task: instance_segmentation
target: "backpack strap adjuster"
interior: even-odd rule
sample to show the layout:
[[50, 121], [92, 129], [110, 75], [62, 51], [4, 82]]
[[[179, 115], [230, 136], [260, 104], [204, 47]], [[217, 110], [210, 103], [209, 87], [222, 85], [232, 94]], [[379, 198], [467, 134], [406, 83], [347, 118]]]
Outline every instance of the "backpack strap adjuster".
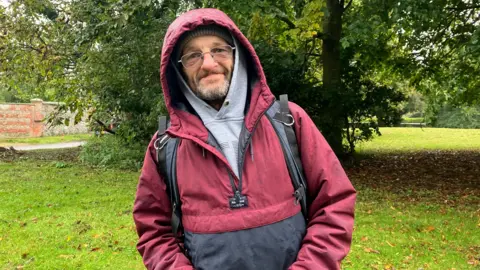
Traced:
[[164, 134], [164, 135], [157, 138], [154, 143], [154, 148], [158, 151], [162, 150], [163, 148], [166, 144], [170, 138], [171, 137], [167, 135], [169, 134]]
[[294, 118], [291, 114], [287, 113], [283, 113], [277, 112], [274, 117], [274, 121], [275, 120], [279, 122], [280, 122], [286, 126], [293, 126], [295, 122]]
[[276, 113], [273, 118], [279, 122], [280, 122], [286, 126], [293, 126], [295, 122], [294, 118], [290, 113], [290, 111], [288, 105], [288, 95], [284, 94], [279, 96], [279, 106], [280, 104], [279, 112]]
[[306, 195], [305, 188], [303, 185], [299, 185], [301, 186], [296, 190], [295, 191], [293, 195], [295, 196], [295, 205], [298, 205], [300, 202], [305, 196]]

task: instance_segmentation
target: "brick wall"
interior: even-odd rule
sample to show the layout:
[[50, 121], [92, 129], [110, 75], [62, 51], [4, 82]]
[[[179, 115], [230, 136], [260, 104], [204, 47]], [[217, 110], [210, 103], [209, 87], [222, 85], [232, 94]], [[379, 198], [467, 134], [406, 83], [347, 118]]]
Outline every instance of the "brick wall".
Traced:
[[54, 111], [58, 103], [52, 102], [45, 102], [39, 99], [33, 99], [30, 103], [0, 104], [0, 137], [35, 137], [81, 133], [88, 133], [88, 128], [84, 120], [75, 126], [74, 123], [74, 114], [69, 114], [64, 116], [71, 118], [69, 126], [62, 125], [58, 126], [49, 126], [44, 120], [48, 115]]

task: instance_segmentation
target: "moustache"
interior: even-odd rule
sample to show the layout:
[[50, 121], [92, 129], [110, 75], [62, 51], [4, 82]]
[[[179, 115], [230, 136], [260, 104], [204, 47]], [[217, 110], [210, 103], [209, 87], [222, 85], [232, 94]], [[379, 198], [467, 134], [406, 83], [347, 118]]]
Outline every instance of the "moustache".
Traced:
[[199, 81], [205, 77], [209, 76], [210, 75], [221, 74], [225, 75], [226, 74], [225, 70], [221, 69], [217, 70], [215, 70], [206, 72], [202, 72], [198, 74], [197, 79]]

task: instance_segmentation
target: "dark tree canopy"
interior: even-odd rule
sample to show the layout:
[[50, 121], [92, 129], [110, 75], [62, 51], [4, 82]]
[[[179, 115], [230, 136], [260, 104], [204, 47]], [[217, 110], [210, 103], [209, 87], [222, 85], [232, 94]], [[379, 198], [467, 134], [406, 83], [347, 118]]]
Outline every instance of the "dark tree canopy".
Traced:
[[106, 121], [114, 118], [122, 121], [117, 134], [128, 141], [148, 139], [155, 130], [157, 116], [164, 112], [159, 75], [159, 56], [164, 34], [170, 22], [179, 14], [189, 9], [201, 7], [216, 7], [230, 15], [251, 41], [260, 56], [269, 83], [275, 94], [288, 93], [291, 99], [304, 107], [314, 120], [337, 152], [353, 152], [356, 142], [369, 139], [375, 133], [380, 133], [379, 125], [391, 125], [399, 122], [402, 102], [412, 87], [424, 94], [433, 110], [446, 102], [455, 105], [480, 103], [480, 88], [478, 76], [480, 72], [480, 5], [477, 0], [437, 0], [427, 1], [405, 0], [349, 0], [296, 1], [197, 0], [193, 1], [179, 0], [89, 1], [75, 0], [67, 2], [28, 0], [15, 0], [7, 7], [0, 7], [0, 95], [11, 100], [25, 100], [35, 97], [66, 102], [66, 109], [79, 112], [78, 119], [87, 111], [94, 120]]

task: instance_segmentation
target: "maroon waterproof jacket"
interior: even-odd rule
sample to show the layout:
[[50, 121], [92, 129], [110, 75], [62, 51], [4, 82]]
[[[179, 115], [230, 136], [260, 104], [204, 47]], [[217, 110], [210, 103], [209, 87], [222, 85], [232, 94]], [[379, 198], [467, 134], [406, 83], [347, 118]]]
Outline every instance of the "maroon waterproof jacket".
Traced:
[[[291, 223], [284, 223], [301, 215], [300, 206], [294, 203], [293, 188], [279, 140], [265, 113], [275, 100], [267, 84], [260, 61], [251, 44], [232, 21], [222, 12], [212, 9], [201, 9], [187, 12], [175, 20], [168, 29], [163, 46], [161, 60], [161, 81], [171, 123], [167, 133], [172, 136], [181, 138], [177, 154], [177, 177], [182, 206], [182, 219], [185, 232], [191, 236], [189, 243], [195, 251], [190, 261], [178, 248], [170, 223], [172, 209], [164, 181], [157, 170], [156, 155], [152, 140], [149, 144], [138, 186], [133, 213], [139, 239], [137, 247], [148, 269], [206, 269], [219, 266], [223, 269], [240, 269], [230, 265], [252, 265], [256, 269], [339, 269], [340, 261], [349, 253], [354, 219], [354, 208], [356, 193], [337, 158], [315, 125], [302, 108], [293, 103], [288, 104], [295, 121], [295, 129], [308, 188], [308, 195], [311, 200], [306, 227], [303, 217]], [[171, 55], [175, 45], [182, 33], [206, 24], [216, 24], [227, 28], [248, 53], [250, 67], [249, 78], [251, 86], [244, 124], [245, 133], [255, 147], [245, 148], [241, 171], [243, 194], [248, 197], [248, 207], [236, 209], [229, 208], [228, 199], [233, 196], [229, 175], [239, 182], [227, 160], [211, 143], [208, 132], [201, 120], [188, 106], [178, 87], [176, 76], [172, 68]], [[295, 250], [280, 247], [292, 243], [298, 246]], [[303, 231], [291, 224], [303, 222]], [[293, 258], [278, 263], [284, 256]], [[249, 157], [253, 148], [254, 158]]]

